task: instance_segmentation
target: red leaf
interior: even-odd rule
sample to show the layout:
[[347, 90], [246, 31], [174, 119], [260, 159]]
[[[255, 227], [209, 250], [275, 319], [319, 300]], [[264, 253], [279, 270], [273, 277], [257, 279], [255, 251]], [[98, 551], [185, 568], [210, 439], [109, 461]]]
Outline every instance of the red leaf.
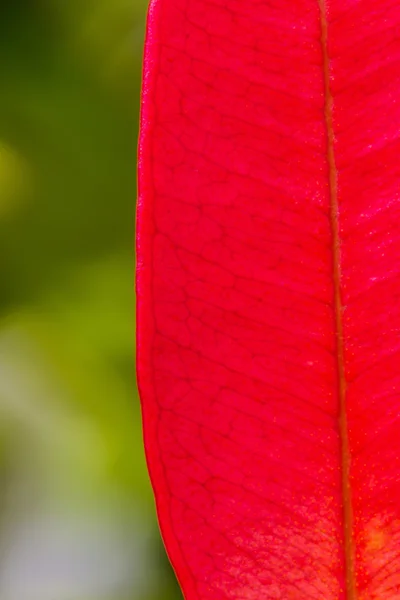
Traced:
[[400, 7], [394, 0], [330, 0], [328, 13], [323, 0], [159, 0], [151, 5], [147, 38], [140, 155], [140, 199], [138, 219], [138, 371], [143, 410], [147, 456], [165, 543], [187, 599], [216, 600], [395, 600], [400, 598], [400, 201], [400, 37]]

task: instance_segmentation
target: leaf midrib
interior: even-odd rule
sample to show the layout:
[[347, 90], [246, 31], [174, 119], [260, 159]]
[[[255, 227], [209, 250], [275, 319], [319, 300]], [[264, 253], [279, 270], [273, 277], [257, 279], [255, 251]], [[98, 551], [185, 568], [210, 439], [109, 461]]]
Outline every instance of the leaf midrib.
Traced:
[[345, 564], [346, 600], [357, 600], [357, 591], [354, 560], [353, 519], [350, 479], [350, 455], [346, 403], [347, 384], [345, 374], [343, 327], [343, 308], [341, 290], [340, 244], [338, 187], [337, 182], [338, 176], [335, 159], [334, 144], [333, 111], [333, 98], [330, 83], [330, 62], [328, 50], [328, 20], [326, 0], [318, 0], [320, 12], [321, 30], [321, 41], [323, 61], [324, 93], [325, 93], [324, 114], [327, 141], [327, 157], [329, 176], [330, 222], [332, 241], [332, 262], [334, 295], [333, 299], [337, 374], [338, 382], [339, 405], [338, 424], [340, 440], [341, 462], [341, 475], [343, 510], [343, 529]]

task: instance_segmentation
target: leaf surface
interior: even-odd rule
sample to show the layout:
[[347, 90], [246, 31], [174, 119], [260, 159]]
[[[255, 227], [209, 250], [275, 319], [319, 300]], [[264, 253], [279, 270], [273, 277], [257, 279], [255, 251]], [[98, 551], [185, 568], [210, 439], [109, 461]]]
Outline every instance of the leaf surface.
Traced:
[[165, 544], [187, 600], [393, 600], [400, 599], [400, 305], [400, 161], [399, 125], [400, 121], [400, 8], [394, 1], [354, 0], [292, 0], [156, 0], [150, 7], [145, 61], [139, 173], [138, 244], [138, 373], [143, 412], [146, 452]]

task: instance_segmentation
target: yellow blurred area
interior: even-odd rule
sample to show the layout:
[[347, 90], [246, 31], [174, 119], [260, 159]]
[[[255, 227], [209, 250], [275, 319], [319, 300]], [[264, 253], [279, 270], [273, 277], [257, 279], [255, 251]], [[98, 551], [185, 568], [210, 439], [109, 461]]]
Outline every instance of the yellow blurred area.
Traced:
[[135, 383], [134, 229], [136, 192], [136, 152], [142, 53], [146, 0], [39, 0], [4, 0], [0, 7], [0, 272], [1, 278], [0, 311], [0, 548], [0, 600], [177, 600], [181, 597], [160, 540], [143, 451], [140, 408]]

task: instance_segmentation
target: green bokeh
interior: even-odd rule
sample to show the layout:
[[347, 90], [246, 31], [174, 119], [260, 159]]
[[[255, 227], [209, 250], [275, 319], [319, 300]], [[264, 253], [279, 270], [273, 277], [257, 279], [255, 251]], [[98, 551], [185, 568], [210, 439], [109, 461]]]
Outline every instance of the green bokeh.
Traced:
[[[160, 540], [142, 447], [141, 420], [134, 372], [134, 232], [136, 189], [136, 151], [142, 53], [146, 4], [145, 0], [3, 0], [0, 9], [0, 282], [0, 484], [3, 491], [0, 504], [0, 542], [7, 555], [2, 570], [18, 574], [18, 583], [8, 583], [7, 598], [15, 600], [56, 600], [177, 600], [181, 597]], [[84, 553], [80, 560], [86, 582], [83, 588], [73, 564], [63, 565], [78, 548]], [[32, 545], [37, 556], [31, 561], [33, 574], [20, 566]], [[114, 562], [114, 584], [98, 574]], [[118, 556], [125, 556], [129, 567], [119, 573]], [[49, 566], [36, 573], [35, 563]], [[90, 560], [100, 567], [91, 571]], [[0, 584], [0, 597], [7, 597]]]

